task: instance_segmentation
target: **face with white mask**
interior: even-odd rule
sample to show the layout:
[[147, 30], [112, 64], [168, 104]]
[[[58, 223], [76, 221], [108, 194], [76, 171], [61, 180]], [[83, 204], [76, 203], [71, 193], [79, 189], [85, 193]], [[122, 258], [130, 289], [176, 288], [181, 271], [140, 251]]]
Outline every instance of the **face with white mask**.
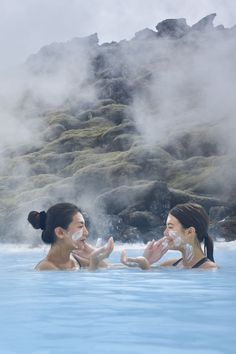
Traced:
[[177, 218], [170, 214], [169, 213], [166, 224], [166, 228], [164, 234], [166, 237], [168, 242], [168, 246], [169, 250], [178, 250], [182, 252], [185, 256], [186, 260], [190, 262], [193, 258], [193, 246], [196, 235], [195, 229], [194, 227], [184, 228], [180, 222]]
[[86, 239], [87, 239], [88, 233], [87, 228], [86, 230], [85, 222], [84, 218], [82, 214], [78, 212], [73, 216], [72, 221], [69, 225], [66, 231], [66, 235], [68, 238], [68, 240], [72, 241], [74, 248], [74, 249], [78, 249], [82, 250], [84, 248]]
[[164, 234], [167, 238], [168, 244], [168, 248], [171, 250], [179, 250], [182, 248], [186, 241], [186, 231], [182, 226], [178, 220], [178, 219], [173, 216], [169, 213], [166, 224], [166, 228]]

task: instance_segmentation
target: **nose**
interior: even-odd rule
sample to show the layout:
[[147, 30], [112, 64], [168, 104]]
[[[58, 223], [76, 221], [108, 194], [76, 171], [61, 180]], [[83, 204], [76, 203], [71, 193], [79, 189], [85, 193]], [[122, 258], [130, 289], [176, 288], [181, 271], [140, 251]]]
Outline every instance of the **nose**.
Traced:
[[83, 236], [85, 236], [87, 238], [89, 232], [88, 231], [85, 225], [84, 224], [83, 231]]
[[164, 236], [169, 236], [169, 233], [167, 228], [165, 228], [164, 232]]

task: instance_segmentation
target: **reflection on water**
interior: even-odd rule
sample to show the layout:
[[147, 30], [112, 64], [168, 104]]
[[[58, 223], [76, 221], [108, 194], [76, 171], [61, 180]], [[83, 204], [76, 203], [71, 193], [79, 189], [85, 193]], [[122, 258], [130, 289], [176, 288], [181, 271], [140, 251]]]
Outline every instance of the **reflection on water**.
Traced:
[[[235, 352], [236, 338], [235, 340], [236, 284], [235, 280], [236, 268], [235, 263], [236, 243], [216, 245], [216, 259], [221, 266], [219, 271], [183, 270], [154, 268], [150, 271], [142, 271], [138, 269], [111, 269], [92, 272], [85, 271], [71, 272], [35, 272], [32, 267], [46, 254], [44, 249], [11, 248], [4, 246], [0, 247], [0, 273], [1, 277], [0, 308], [0, 322], [1, 326], [0, 337], [0, 354], [62, 354], [73, 353], [90, 354], [95, 353], [130, 354], [179, 353], [230, 354]], [[120, 252], [116, 251], [111, 258], [111, 262], [118, 262]], [[129, 250], [129, 254], [141, 254], [137, 246]]]

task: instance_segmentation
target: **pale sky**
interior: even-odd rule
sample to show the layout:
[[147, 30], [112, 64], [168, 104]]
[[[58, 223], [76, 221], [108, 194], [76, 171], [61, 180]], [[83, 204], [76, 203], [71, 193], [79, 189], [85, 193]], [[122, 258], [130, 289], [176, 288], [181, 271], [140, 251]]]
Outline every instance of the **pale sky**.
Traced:
[[6, 69], [24, 62], [29, 55], [35, 53], [43, 46], [55, 42], [62, 42], [67, 41], [75, 37], [83, 37], [97, 32], [99, 37], [100, 43], [132, 38], [137, 31], [147, 27], [154, 30], [157, 23], [167, 18], [177, 18], [182, 17], [186, 18], [188, 24], [191, 25], [203, 17], [211, 13], [216, 12], [217, 16], [215, 20], [215, 25], [222, 24], [226, 27], [230, 27], [236, 24], [236, 0], [86, 0], [0, 0], [0, 45], [1, 49], [0, 64], [0, 72]]

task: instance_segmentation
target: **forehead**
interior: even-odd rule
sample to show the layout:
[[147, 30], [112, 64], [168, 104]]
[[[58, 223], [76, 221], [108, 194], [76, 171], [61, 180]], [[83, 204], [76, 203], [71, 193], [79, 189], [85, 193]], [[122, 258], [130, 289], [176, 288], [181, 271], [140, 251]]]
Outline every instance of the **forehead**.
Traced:
[[79, 212], [78, 212], [73, 216], [72, 221], [74, 223], [83, 223], [84, 225], [85, 221], [83, 215]]
[[177, 226], [181, 226], [181, 225], [177, 218], [176, 219], [173, 215], [169, 214], [168, 215], [166, 223], [167, 227], [169, 225]]

